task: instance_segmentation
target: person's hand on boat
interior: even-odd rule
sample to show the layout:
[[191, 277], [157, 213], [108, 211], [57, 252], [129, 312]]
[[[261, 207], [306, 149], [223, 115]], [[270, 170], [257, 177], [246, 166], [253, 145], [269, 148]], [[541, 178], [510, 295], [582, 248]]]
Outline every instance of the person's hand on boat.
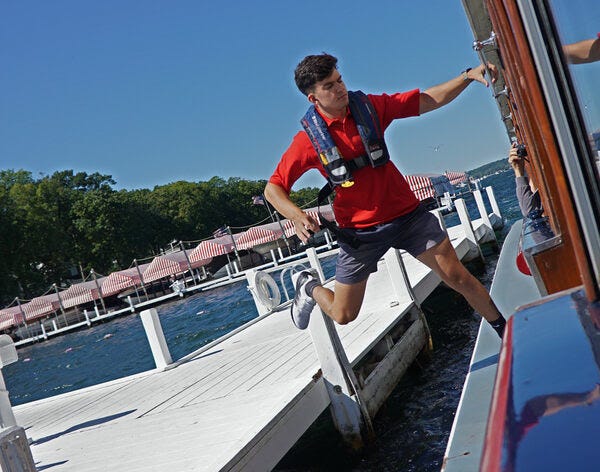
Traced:
[[496, 66], [493, 64], [488, 62], [487, 65], [481, 64], [477, 67], [470, 69], [466, 71], [466, 78], [472, 80], [479, 82], [488, 87], [489, 83], [485, 76], [489, 70], [490, 78], [492, 84], [496, 82], [498, 74]]
[[313, 233], [317, 232], [320, 230], [319, 226], [315, 220], [309, 215], [303, 212], [302, 215], [298, 219], [294, 219], [293, 221], [295, 228], [296, 233], [300, 240], [304, 243], [306, 243]]

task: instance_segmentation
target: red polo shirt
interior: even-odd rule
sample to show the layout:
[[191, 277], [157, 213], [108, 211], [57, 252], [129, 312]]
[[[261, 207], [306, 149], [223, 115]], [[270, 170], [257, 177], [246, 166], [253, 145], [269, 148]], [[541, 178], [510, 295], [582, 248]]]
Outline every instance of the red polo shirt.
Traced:
[[[346, 188], [337, 187], [334, 203], [334, 210], [337, 222], [340, 227], [362, 228], [390, 221], [415, 209], [419, 203], [403, 176], [394, 164], [390, 161], [386, 165], [376, 168], [368, 166], [353, 172], [354, 185]], [[325, 171], [307, 134], [302, 130], [296, 134], [290, 146], [283, 155], [269, 182], [280, 186], [289, 192], [298, 178], [307, 171], [314, 168], [319, 170], [324, 177]], [[389, 95], [368, 95], [376, 110], [383, 130], [395, 119], [419, 115], [419, 89], [408, 92]], [[349, 111], [344, 119], [330, 119], [323, 116], [333, 139], [345, 160], [353, 159], [366, 153], [354, 120]]]

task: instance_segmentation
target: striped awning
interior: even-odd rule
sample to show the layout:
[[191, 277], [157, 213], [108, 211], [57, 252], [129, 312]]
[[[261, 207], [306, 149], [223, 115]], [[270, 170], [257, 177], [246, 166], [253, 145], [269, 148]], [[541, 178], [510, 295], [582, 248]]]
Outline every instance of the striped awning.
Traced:
[[237, 248], [240, 250], [248, 249], [258, 245], [277, 240], [284, 234], [283, 227], [283, 223], [276, 222], [253, 227], [244, 232], [236, 242]]
[[435, 190], [433, 184], [431, 180], [428, 176], [422, 175], [404, 175], [405, 178], [411, 189], [415, 195], [419, 200], [425, 200], [429, 198], [433, 198], [435, 195]]
[[52, 314], [60, 308], [60, 303], [58, 295], [57, 293], [50, 294], [34, 298], [29, 302], [22, 305], [23, 311], [25, 314], [25, 318], [27, 322]]
[[5, 330], [23, 323], [24, 319], [21, 307], [17, 306], [13, 306], [0, 310], [0, 330]]
[[192, 251], [189, 254], [190, 261], [195, 262], [230, 253], [234, 251], [234, 241], [236, 241], [245, 233], [238, 233], [231, 235], [227, 235], [203, 241]]
[[452, 185], [456, 185], [464, 182], [468, 182], [468, 174], [464, 172], [446, 171], [445, 174], [448, 178], [450, 182]]
[[93, 280], [71, 285], [68, 289], [61, 293], [61, 298], [64, 308], [68, 308], [97, 300], [101, 297], [101, 295], [98, 289], [102, 284], [105, 277], [97, 278], [97, 283]]
[[188, 259], [183, 250], [155, 257], [145, 270], [143, 273], [143, 280], [148, 283], [169, 276], [183, 273], [190, 270], [190, 264], [192, 269], [206, 265], [211, 262], [212, 258], [203, 259], [188, 263]]
[[138, 266], [123, 270], [114, 272], [108, 275], [103, 281], [101, 287], [103, 296], [107, 297], [113, 295], [129, 288], [143, 285], [139, 274], [143, 274], [146, 269], [151, 263], [147, 263]]

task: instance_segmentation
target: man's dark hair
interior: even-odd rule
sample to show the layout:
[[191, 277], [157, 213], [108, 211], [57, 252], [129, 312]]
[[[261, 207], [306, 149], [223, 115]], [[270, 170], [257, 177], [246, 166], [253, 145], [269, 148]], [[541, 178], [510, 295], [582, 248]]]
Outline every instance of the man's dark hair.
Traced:
[[295, 81], [298, 88], [304, 95], [308, 95], [312, 90], [316, 83], [328, 77], [337, 67], [337, 58], [326, 53], [318, 55], [310, 55], [305, 57], [297, 66], [295, 70]]

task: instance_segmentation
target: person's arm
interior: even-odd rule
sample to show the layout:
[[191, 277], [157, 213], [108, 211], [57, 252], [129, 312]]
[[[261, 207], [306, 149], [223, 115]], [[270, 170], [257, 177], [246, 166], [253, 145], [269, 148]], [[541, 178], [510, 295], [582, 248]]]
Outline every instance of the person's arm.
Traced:
[[574, 64], [579, 64], [600, 61], [600, 32], [599, 37], [595, 39], [590, 39], [581, 41], [563, 46], [563, 50], [568, 61]]
[[[473, 81], [477, 81], [483, 84], [487, 87], [489, 84], [485, 78], [486, 68], [482, 63], [480, 66], [469, 70], [454, 78], [444, 83], [429, 88], [420, 94], [419, 105], [419, 110], [420, 114], [426, 113], [441, 107], [449, 103], [457, 97]], [[487, 67], [492, 75], [491, 80], [493, 84], [496, 80], [497, 72], [494, 64], [488, 63]]]
[[524, 159], [518, 155], [517, 149], [514, 144], [509, 153], [509, 163], [513, 169], [515, 176], [516, 189], [515, 190], [516, 195], [522, 215], [527, 217], [531, 211], [541, 209], [541, 204], [540, 197], [538, 192], [532, 190], [532, 186], [525, 174], [524, 165]]
[[274, 183], [268, 182], [265, 188], [264, 194], [269, 203], [280, 213], [287, 218], [294, 222], [296, 233], [302, 242], [306, 242], [312, 234], [308, 231], [316, 232], [320, 229], [316, 221], [311, 217], [305, 213], [295, 204], [291, 200], [287, 191], [282, 187]]

